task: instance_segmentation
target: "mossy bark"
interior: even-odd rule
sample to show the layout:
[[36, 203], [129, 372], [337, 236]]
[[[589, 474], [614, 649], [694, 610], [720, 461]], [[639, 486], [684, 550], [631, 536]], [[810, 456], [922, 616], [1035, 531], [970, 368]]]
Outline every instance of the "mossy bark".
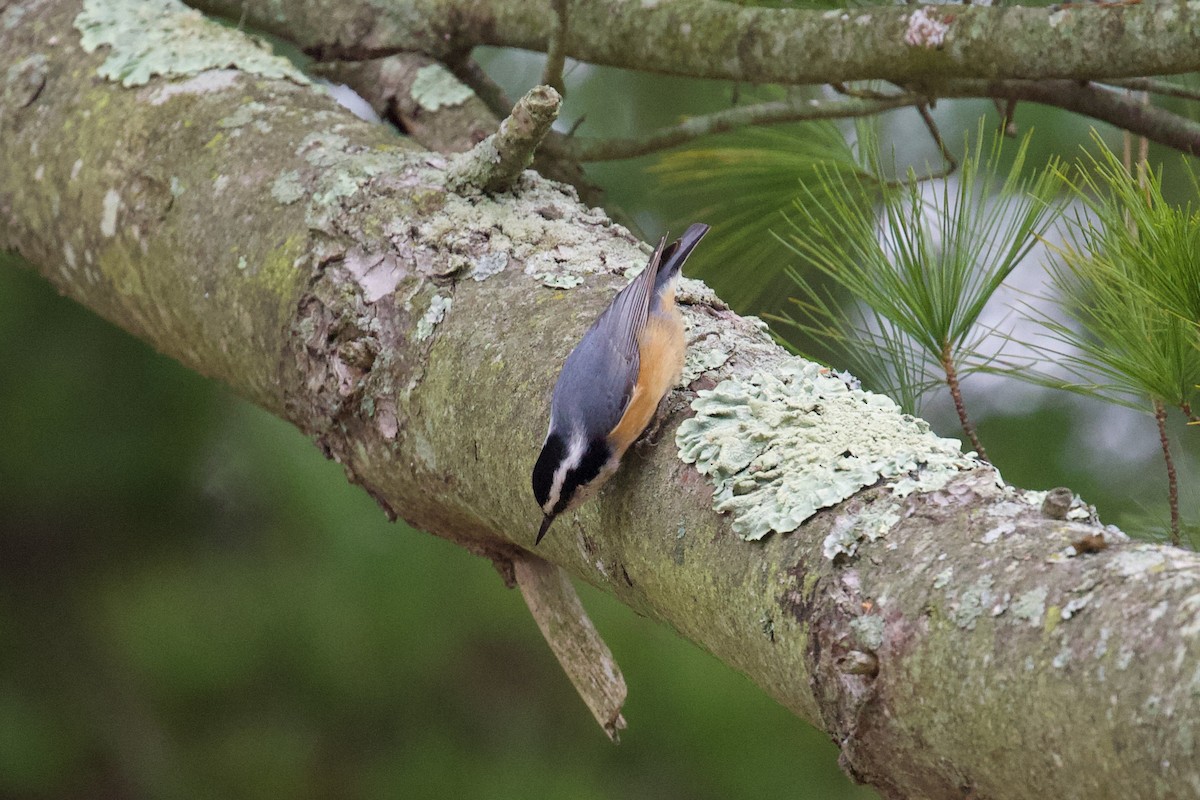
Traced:
[[[356, 120], [314, 88], [228, 69], [176, 76], [165, 58], [158, 77], [131, 89], [96, 75], [106, 53], [85, 54], [73, 24], [80, 0], [29, 0], [0, 13], [0, 69], [23, 77], [0, 107], [0, 246], [17, 251], [60, 290], [161, 350], [298, 425], [384, 505], [416, 526], [502, 561], [529, 546], [540, 518], [527, 478], [544, 431], [551, 383], [565, 354], [649, 249], [563, 187], [526, 172], [509, 194], [460, 196], [446, 189], [447, 157], [416, 150], [385, 129]], [[736, 317], [712, 297], [685, 296], [686, 321], [717, 356], [696, 358], [657, 444], [637, 448], [597, 500], [557, 526], [538, 554], [677, 630], [745, 674], [794, 712], [822, 727], [842, 746], [844, 768], [892, 797], [1184, 797], [1200, 787], [1195, 741], [1200, 720], [1200, 558], [1172, 548], [1135, 544], [1088, 518], [1087, 509], [1044, 506], [1040, 495], [1002, 487], [989, 467], [965, 471], [938, 490], [896, 499], [877, 486], [819, 512], [795, 531], [746, 543], [712, 507], [712, 484], [683, 461], [670, 440], [696, 392], [723, 380], [776, 371], [789, 361], [754, 321]]]
[[[760, 7], [716, 0], [643, 3], [620, 0], [578, 0], [569, 4], [565, 55], [586, 62], [672, 74], [749, 82], [796, 84], [873, 79], [909, 84], [949, 76], [986, 79], [1029, 78], [1093, 79], [1178, 73], [1200, 69], [1200, 7], [1186, 0], [1136, 3], [1068, 4], [1040, 7], [967, 5], [846, 8], [841, 11]], [[340, 0], [190, 0], [190, 5], [277, 31], [319, 57], [365, 57], [403, 51], [422, 52], [445, 60], [462, 56], [481, 43], [547, 52], [557, 22], [552, 3], [523, 0], [398, 0], [387, 2], [344, 2]]]

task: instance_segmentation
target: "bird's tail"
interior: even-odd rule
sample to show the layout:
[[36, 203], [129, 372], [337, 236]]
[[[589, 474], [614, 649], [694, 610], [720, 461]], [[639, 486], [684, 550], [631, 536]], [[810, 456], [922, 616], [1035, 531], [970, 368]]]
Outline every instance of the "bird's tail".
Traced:
[[711, 226], [701, 223], [693, 223], [681, 237], [666, 247], [661, 257], [661, 265], [655, 283], [656, 292], [661, 291], [662, 286], [679, 274], [684, 263], [698, 243], [709, 230]]

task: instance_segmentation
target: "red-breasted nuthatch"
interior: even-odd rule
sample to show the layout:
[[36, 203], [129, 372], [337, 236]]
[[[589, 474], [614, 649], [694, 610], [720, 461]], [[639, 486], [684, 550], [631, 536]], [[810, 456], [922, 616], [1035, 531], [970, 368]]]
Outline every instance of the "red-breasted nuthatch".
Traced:
[[558, 514], [574, 508], [593, 496], [618, 467], [622, 456], [647, 427], [664, 396], [679, 379], [686, 347], [683, 321], [675, 302], [676, 282], [684, 262], [710, 226], [693, 223], [681, 238], [667, 246], [664, 236], [645, 270], [617, 295], [568, 356], [553, 391], [549, 430], [531, 476], [534, 494], [545, 515], [534, 544], [539, 543]]

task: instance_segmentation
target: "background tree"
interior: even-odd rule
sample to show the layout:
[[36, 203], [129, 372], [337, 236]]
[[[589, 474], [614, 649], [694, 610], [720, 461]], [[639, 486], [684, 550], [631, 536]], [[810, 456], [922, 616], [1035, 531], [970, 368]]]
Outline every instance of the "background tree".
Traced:
[[[380, 794], [442, 792], [526, 796], [531, 785], [562, 794], [720, 796], [763, 793], [823, 797], [863, 792], [816, 775], [798, 722], [738, 678], [592, 592], [586, 595], [633, 685], [631, 747], [612, 749], [596, 732], [536, 638], [514, 593], [498, 593], [490, 566], [428, 537], [402, 536], [288, 429], [54, 298], [34, 275], [4, 270], [9, 381], [4, 382], [3, 548], [5, 655], [0, 777], [15, 795]], [[568, 66], [564, 118], [571, 125], [594, 105], [574, 137], [549, 140], [541, 168], [589, 195], [603, 185], [608, 207], [654, 234], [666, 217], [653, 212], [642, 160], [581, 174], [573, 160], [649, 153], [704, 132], [744, 123], [867, 113], [911, 105], [923, 130], [932, 98], [968, 95], [1047, 102], [1090, 114], [1191, 152], [1195, 125], [1186, 117], [1077, 78], [1188, 72], [1197, 68], [1197, 25], [1185, 4], [1077, 9], [880, 9], [836, 15], [699, 2], [686, 7], [583, 4], [552, 14], [528, 4], [454, 8], [453, 4], [396, 4], [402, 15], [345, 3], [211, 4], [210, 9], [283, 36], [323, 62], [419, 51], [388, 62], [325, 65], [328, 74], [373, 76], [361, 87], [384, 111], [396, 114], [425, 149], [463, 149], [439, 145], [434, 109], [401, 103], [433, 59], [441, 59], [472, 88], [477, 123], [448, 126], [481, 134], [511, 106], [503, 99], [555, 74], [563, 58], [731, 81], [829, 81], [837, 93], [816, 96], [742, 87], [733, 105], [732, 88]], [[1021, 394], [1022, 412], [984, 408], [980, 433], [1010, 482], [1034, 486], [1069, 484], [1113, 514], [1162, 489], [1128, 486], [1129, 465], [1106, 487], [1104, 470], [1077, 456], [1106, 424], [1091, 418], [1079, 441], [1066, 441], [1078, 412], [1063, 404], [1043, 409]], [[10, 135], [64, 70], [54, 49], [6, 62], [4, 130]], [[49, 28], [79, 3], [3, 3], [6, 44], [61, 46], [77, 33]], [[25, 241], [23, 201], [42, 196], [33, 153], [0, 193], [9, 220], [4, 242]], [[756, 289], [741, 293], [744, 310], [761, 295], [782, 295], [784, 258], [757, 253]], [[489, 72], [467, 57], [478, 43], [549, 50], [546, 74], [499, 53], [479, 54]], [[89, 3], [96, 20], [139, 13], [148, 38], [156, 34], [152, 4]], [[746, 275], [716, 248], [705, 272], [732, 290]], [[1054, 118], [1060, 147], [1085, 139], [1086, 123]], [[941, 129], [960, 117], [970, 130], [979, 111], [940, 106]], [[18, 247], [44, 270], [87, 254], [47, 256]], [[867, 77], [894, 81], [896, 91], [844, 85]], [[255, 122], [224, 116], [226, 137]], [[76, 125], [101, 116], [98, 109], [77, 109]], [[1046, 440], [1065, 440], [1057, 458], [1047, 458]], [[1025, 105], [1004, 112], [1026, 128]], [[685, 738], [698, 756], [676, 763]], [[677, 209], [679, 189], [656, 199]], [[1042, 158], [1052, 144], [1035, 137], [1033, 149]], [[812, 42], [846, 43], [816, 54]], [[699, 33], [680, 46], [683, 23]], [[136, 58], [114, 77], [136, 75]], [[680, 126], [676, 116], [712, 113]], [[624, 121], [614, 109], [647, 117]]]

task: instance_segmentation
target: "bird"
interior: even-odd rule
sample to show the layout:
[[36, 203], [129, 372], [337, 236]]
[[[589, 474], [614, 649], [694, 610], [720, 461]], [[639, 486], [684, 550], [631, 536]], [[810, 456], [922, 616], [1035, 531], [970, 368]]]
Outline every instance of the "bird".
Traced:
[[710, 227], [697, 222], [669, 246], [664, 235], [645, 269], [614, 297], [565, 360], [553, 390], [548, 431], [532, 472], [532, 489], [544, 517], [533, 544], [539, 544], [557, 516], [589, 500], [618, 468], [622, 457], [653, 419], [662, 400], [681, 375], [686, 343], [683, 321], [675, 302], [676, 283], [683, 264]]

